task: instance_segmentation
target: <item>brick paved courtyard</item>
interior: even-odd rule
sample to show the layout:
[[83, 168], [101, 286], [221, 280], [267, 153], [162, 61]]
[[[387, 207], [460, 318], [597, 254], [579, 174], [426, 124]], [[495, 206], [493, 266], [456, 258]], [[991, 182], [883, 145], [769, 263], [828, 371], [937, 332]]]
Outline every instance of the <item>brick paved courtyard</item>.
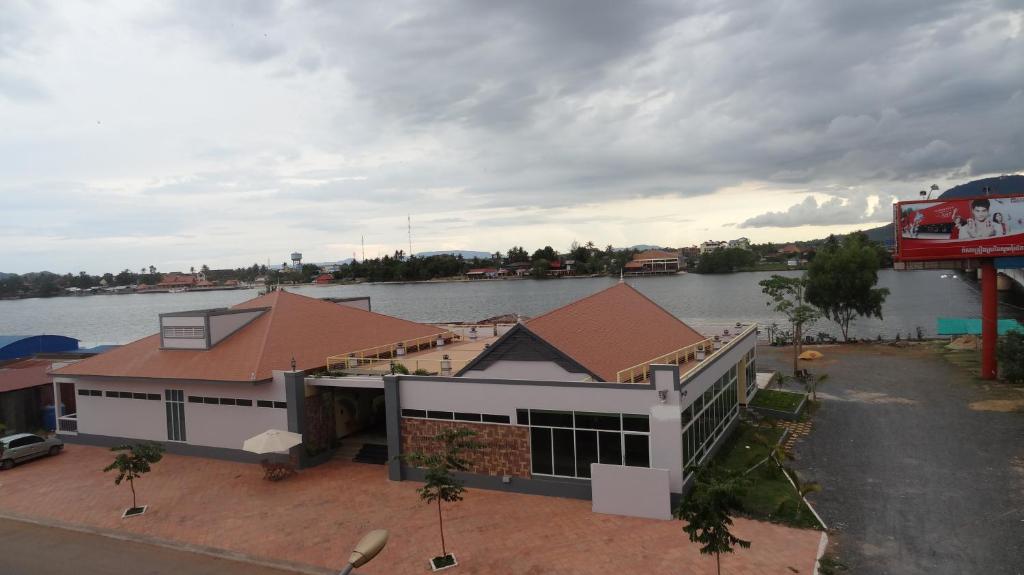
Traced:
[[[360, 572], [387, 574], [428, 572], [426, 560], [439, 552], [435, 509], [419, 502], [414, 482], [388, 482], [383, 467], [334, 461], [278, 483], [264, 482], [259, 466], [168, 454], [150, 473], [136, 483], [140, 503], [151, 506], [144, 516], [122, 521], [119, 514], [131, 503], [128, 486], [114, 487], [113, 474], [100, 472], [113, 456], [105, 449], [70, 444], [62, 455], [32, 462], [0, 474], [0, 511], [104, 529], [122, 530], [185, 543], [215, 547], [260, 557], [340, 569], [353, 543], [367, 530], [384, 527], [391, 531], [391, 540], [381, 555]], [[643, 573], [714, 574], [714, 559], [700, 556], [696, 546], [687, 541], [679, 523], [593, 514], [587, 501], [470, 490], [464, 501], [446, 509], [446, 539], [461, 564], [449, 572], [471, 574], [543, 574]], [[723, 558], [723, 574], [812, 574], [821, 533], [738, 519], [735, 525], [737, 534], [753, 541], [753, 547]]]

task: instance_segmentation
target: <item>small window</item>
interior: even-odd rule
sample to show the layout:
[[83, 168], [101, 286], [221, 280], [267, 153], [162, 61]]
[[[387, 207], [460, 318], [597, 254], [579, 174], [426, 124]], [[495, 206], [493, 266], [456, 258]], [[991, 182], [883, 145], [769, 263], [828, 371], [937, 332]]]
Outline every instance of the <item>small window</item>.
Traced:
[[236, 399], [236, 405], [239, 406], [247, 406], [251, 407], [252, 405], [252, 400], [250, 399]]
[[121, 398], [125, 398], [129, 399], [133, 398], [133, 394], [130, 392], [119, 392], [119, 397]]
[[454, 419], [461, 421], [470, 421], [477, 422], [481, 421], [481, 415], [473, 413], [466, 413], [454, 412]]
[[257, 406], [260, 407], [265, 407], [270, 408], [274, 407], [273, 403], [272, 401], [262, 400], [257, 400]]
[[480, 414], [483, 422], [491, 423], [510, 424], [510, 417], [506, 415], [486, 414]]
[[203, 403], [203, 398], [198, 396], [188, 396], [188, 401], [191, 403]]
[[626, 431], [649, 432], [649, 418], [645, 415], [635, 415], [623, 414], [622, 418], [623, 420], [623, 429]]
[[206, 404], [217, 404], [219, 403], [218, 398], [214, 397], [204, 397], [203, 399], [203, 403]]
[[586, 412], [575, 412], [575, 428], [603, 430], [620, 430], [620, 419], [619, 414], [587, 413]]
[[426, 410], [408, 409], [402, 409], [401, 413], [403, 417], [420, 418], [426, 418]]
[[222, 405], [236, 405], [236, 400], [232, 398], [220, 398], [218, 402]]
[[91, 390], [81, 389], [80, 388], [77, 392], [79, 396], [89, 396]]
[[159, 401], [162, 397], [158, 394], [147, 394], [147, 400], [154, 400]]
[[105, 395], [109, 398], [115, 398], [119, 397], [119, 396], [118, 392], [114, 391], [106, 391]]
[[573, 428], [573, 416], [571, 412], [564, 412], [541, 410], [531, 410], [531, 425], [536, 426], [560, 427]]
[[103, 394], [104, 393], [100, 390], [90, 390], [90, 396], [102, 396]]
[[623, 436], [625, 447], [625, 465], [637, 467], [649, 467], [649, 443], [648, 436], [644, 435], [636, 435], [626, 434]]
[[449, 420], [453, 419], [453, 413], [444, 411], [429, 411], [428, 409], [427, 416], [428, 418], [437, 419], [445, 419]]
[[517, 425], [529, 425], [529, 411], [525, 409], [516, 409], [517, 419]]
[[146, 393], [133, 393], [132, 396], [133, 399], [137, 399], [144, 400], [148, 397]]
[[286, 409], [287, 407], [287, 402], [276, 401], [274, 402], [273, 403], [273, 407], [277, 408]]

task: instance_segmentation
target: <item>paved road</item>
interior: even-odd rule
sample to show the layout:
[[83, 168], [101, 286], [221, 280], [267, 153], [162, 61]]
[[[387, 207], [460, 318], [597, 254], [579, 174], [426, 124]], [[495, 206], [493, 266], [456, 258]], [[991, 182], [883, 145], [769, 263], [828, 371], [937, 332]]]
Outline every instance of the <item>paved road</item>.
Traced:
[[[815, 416], [811, 435], [797, 444], [795, 467], [808, 478], [823, 483], [824, 491], [809, 498], [835, 533], [839, 557], [856, 574], [1024, 574], [1024, 413], [972, 410], [971, 403], [988, 400], [1024, 400], [1024, 392], [1004, 387], [986, 388], [930, 351], [870, 346], [821, 349], [826, 355], [825, 363], [806, 363], [813, 373], [829, 373], [829, 379], [818, 392], [823, 404]], [[759, 368], [791, 366], [777, 349], [765, 348], [759, 355]]]
[[4, 519], [0, 519], [0, 573], [7, 575], [122, 575], [128, 573], [135, 575], [296, 575], [292, 572], [277, 570], [229, 560], [141, 543], [113, 539], [107, 537]]

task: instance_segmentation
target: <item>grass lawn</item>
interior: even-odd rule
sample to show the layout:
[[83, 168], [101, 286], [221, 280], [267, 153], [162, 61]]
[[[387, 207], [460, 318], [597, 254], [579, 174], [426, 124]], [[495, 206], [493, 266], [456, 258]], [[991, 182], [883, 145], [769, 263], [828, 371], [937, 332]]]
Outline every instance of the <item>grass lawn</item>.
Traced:
[[804, 398], [804, 394], [777, 390], [761, 389], [756, 394], [751, 404], [751, 406], [788, 412], [795, 412]]
[[[769, 460], [746, 476], [751, 480], [746, 494], [742, 499], [744, 510], [750, 517], [802, 528], [820, 529], [818, 522], [778, 467]], [[712, 465], [732, 471], [745, 472], [767, 456], [768, 448], [761, 443], [765, 440], [773, 446], [782, 435], [782, 430], [777, 428], [759, 428], [742, 422], [713, 460]], [[758, 442], [757, 435], [764, 439]]]

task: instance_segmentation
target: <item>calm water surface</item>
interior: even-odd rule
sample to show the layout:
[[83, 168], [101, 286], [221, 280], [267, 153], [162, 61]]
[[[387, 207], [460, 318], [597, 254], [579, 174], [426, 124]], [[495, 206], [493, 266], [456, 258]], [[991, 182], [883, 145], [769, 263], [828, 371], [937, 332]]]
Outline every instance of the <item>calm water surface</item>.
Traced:
[[[535, 316], [615, 284], [618, 278], [588, 278], [540, 281], [518, 280], [412, 284], [378, 284], [288, 287], [291, 291], [315, 297], [371, 296], [374, 311], [420, 322], [474, 321], [509, 312]], [[257, 296], [256, 290], [167, 294], [105, 295], [0, 301], [0, 334], [51, 333], [79, 338], [87, 346], [104, 343], [126, 343], [158, 331], [158, 313], [229, 306]], [[773, 274], [768, 271], [720, 275], [685, 275], [627, 279], [628, 283], [694, 327], [707, 333], [741, 322], [755, 321], [765, 325], [782, 319], [769, 310], [757, 282]], [[980, 317], [980, 302], [977, 282], [960, 279], [941, 279], [942, 271], [899, 272], [887, 270], [881, 272], [879, 285], [892, 291], [884, 307], [884, 320], [858, 320], [851, 331], [855, 337], [893, 337], [899, 332], [904, 338], [920, 326], [926, 335], [934, 335], [936, 316]], [[1000, 316], [1024, 320], [1024, 298], [1010, 294], [1001, 294]], [[838, 333], [833, 323], [822, 320], [810, 330]]]

